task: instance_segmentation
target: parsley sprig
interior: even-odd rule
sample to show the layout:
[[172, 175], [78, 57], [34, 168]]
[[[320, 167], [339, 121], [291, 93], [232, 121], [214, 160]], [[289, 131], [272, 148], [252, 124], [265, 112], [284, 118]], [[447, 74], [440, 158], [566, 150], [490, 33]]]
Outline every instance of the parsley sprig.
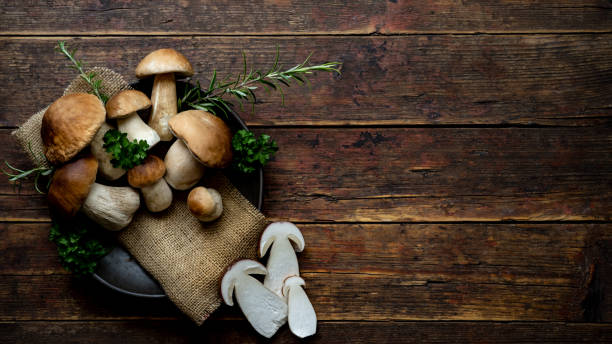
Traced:
[[85, 72], [83, 68], [84, 65], [82, 61], [75, 58], [76, 48], [69, 50], [66, 45], [66, 41], [58, 41], [57, 45], [55, 50], [61, 53], [67, 57], [71, 61], [73, 65], [69, 66], [79, 72], [79, 76], [91, 87], [92, 91], [91, 93], [95, 95], [105, 104], [109, 100], [108, 96], [102, 93], [100, 89], [101, 89], [102, 80], [97, 78], [97, 73], [93, 71]]
[[269, 135], [263, 134], [258, 138], [251, 132], [243, 129], [236, 132], [232, 139], [232, 147], [234, 152], [233, 167], [239, 171], [247, 174], [255, 172], [258, 168], [262, 167], [269, 162], [278, 149], [278, 147], [276, 143]]
[[129, 140], [126, 133], [123, 133], [116, 129], [110, 129], [105, 134], [103, 138], [104, 143], [103, 147], [107, 150], [106, 151], [112, 154], [113, 158], [111, 162], [115, 168], [121, 168], [128, 170], [142, 163], [147, 156], [147, 151], [150, 145], [144, 140], [139, 141], [135, 139], [131, 142]]
[[300, 84], [309, 83], [307, 75], [317, 72], [335, 72], [340, 73], [341, 62], [328, 62], [317, 65], [308, 65], [312, 53], [300, 64], [285, 70], [279, 63], [279, 53], [278, 46], [272, 67], [264, 71], [248, 69], [246, 57], [243, 51], [243, 71], [234, 78], [229, 77], [219, 81], [216, 71], [214, 69], [208, 88], [202, 89], [198, 81], [195, 86], [187, 86], [182, 97], [178, 98], [178, 107], [180, 112], [190, 108], [208, 111], [216, 115], [218, 111], [227, 116], [231, 111], [231, 103], [223, 98], [227, 95], [232, 96], [242, 105], [244, 101], [249, 102], [254, 106], [257, 99], [254, 91], [261, 87], [270, 90], [275, 90], [279, 92], [284, 106], [284, 94], [281, 86], [290, 87], [290, 82], [294, 80]]

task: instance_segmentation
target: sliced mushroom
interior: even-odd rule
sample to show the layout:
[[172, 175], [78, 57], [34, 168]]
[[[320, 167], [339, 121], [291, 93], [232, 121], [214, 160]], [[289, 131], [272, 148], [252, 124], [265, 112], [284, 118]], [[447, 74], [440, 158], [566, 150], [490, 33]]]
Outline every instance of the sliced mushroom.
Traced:
[[128, 182], [132, 187], [141, 189], [144, 200], [148, 210], [152, 212], [157, 212], [162, 211], [168, 208], [172, 201], [172, 192], [170, 188], [163, 177], [166, 170], [164, 163], [159, 157], [149, 154], [142, 164], [134, 167], [128, 171]]
[[168, 126], [168, 120], [172, 117], [177, 114], [177, 99], [176, 92], [175, 75], [186, 77], [193, 75], [193, 68], [185, 56], [173, 49], [160, 49], [150, 53], [142, 59], [136, 68], [135, 73], [139, 79], [155, 75], [151, 96], [152, 102], [152, 112], [149, 124], [159, 135], [162, 141], [169, 141], [173, 138]]
[[50, 105], [43, 116], [41, 127], [41, 136], [44, 146], [44, 153], [49, 162], [55, 165], [65, 163], [75, 156], [89, 144], [104, 121], [105, 117], [105, 108], [101, 101], [94, 95], [83, 93], [76, 93], [63, 96]]
[[204, 167], [217, 168], [226, 167], [232, 159], [231, 142], [231, 131], [221, 119], [207, 112], [199, 110], [189, 110], [172, 117], [169, 122], [171, 131], [178, 139], [167, 152], [165, 159], [167, 171], [166, 179], [171, 186], [178, 190], [188, 189], [197, 183], [204, 173]]
[[[283, 282], [287, 277], [294, 276], [299, 276], [299, 268], [297, 258], [295, 252], [301, 252], [304, 248], [305, 244], [304, 239], [299, 229], [293, 223], [287, 222], [276, 222], [269, 225], [264, 231], [261, 236], [259, 244], [259, 251], [260, 257], [264, 257], [271, 245], [270, 253], [267, 264], [267, 269], [268, 273], [264, 280], [264, 285], [278, 295], [284, 297], [282, 293]], [[295, 243], [295, 249], [292, 245], [291, 242]]]
[[266, 274], [266, 268], [258, 262], [251, 260], [240, 260], [229, 267], [222, 280], [221, 285], [221, 293], [224, 301], [228, 306], [233, 306], [233, 294], [235, 294], [238, 304], [240, 308], [249, 322], [258, 333], [267, 338], [272, 337], [277, 331], [287, 320], [287, 306], [284, 301], [275, 294], [261, 284], [257, 279], [253, 278], [250, 274]]
[[197, 218], [201, 221], [208, 222], [216, 220], [223, 212], [223, 207], [221, 195], [215, 189], [202, 187], [201, 186], [195, 188], [189, 193], [187, 202], [189, 211]]
[[127, 226], [131, 221], [140, 204], [140, 198], [137, 192], [129, 187], [115, 187], [105, 186], [94, 182], [99, 164], [93, 155], [88, 155], [61, 167], [55, 172], [49, 188], [48, 199], [51, 210], [64, 218], [73, 217], [80, 209], [93, 220], [108, 230], [119, 230]]
[[316, 334], [317, 317], [313, 307], [308, 297], [302, 287], [305, 285], [305, 281], [299, 276], [290, 276], [284, 281], [283, 288], [283, 295], [286, 297], [288, 306], [288, 321], [289, 327], [292, 333], [301, 338], [304, 338]]
[[107, 131], [115, 128], [105, 123], [103, 123], [91, 143], [90, 149], [92, 153], [96, 158], [98, 162], [98, 172], [101, 177], [107, 180], [114, 181], [122, 176], [127, 172], [123, 169], [114, 167], [111, 161], [113, 157], [111, 153], [108, 153], [104, 147], [104, 136]]
[[145, 94], [136, 90], [124, 90], [112, 97], [106, 104], [107, 119], [116, 119], [119, 132], [127, 133], [127, 138], [131, 141], [136, 140], [144, 140], [149, 144], [149, 149], [159, 142], [160, 138], [157, 132], [146, 124], [136, 112], [151, 107], [151, 102]]

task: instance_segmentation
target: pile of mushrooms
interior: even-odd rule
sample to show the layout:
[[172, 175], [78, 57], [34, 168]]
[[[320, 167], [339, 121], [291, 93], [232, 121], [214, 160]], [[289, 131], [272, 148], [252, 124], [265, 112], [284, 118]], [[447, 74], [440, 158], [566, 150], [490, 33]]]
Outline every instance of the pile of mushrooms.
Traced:
[[[177, 102], [175, 76], [193, 76], [193, 68], [185, 56], [172, 49], [159, 49], [145, 56], [136, 68], [136, 77], [141, 78], [154, 76], [151, 100], [142, 92], [135, 90], [124, 90], [113, 96], [105, 105], [94, 95], [83, 93], [65, 95], [54, 102], [43, 115], [41, 134], [44, 146], [44, 154], [50, 163], [56, 166], [56, 172], [51, 180], [48, 197], [50, 209], [64, 219], [70, 219], [80, 211], [108, 230], [117, 231], [128, 226], [140, 205], [139, 189], [147, 209], [152, 212], [162, 212], [171, 205], [173, 197], [172, 188], [176, 190], [188, 190], [193, 188], [203, 176], [206, 168], [225, 168], [232, 160], [231, 143], [232, 133], [223, 120], [205, 111], [193, 110], [177, 113]], [[128, 140], [144, 140], [149, 144], [149, 149], [161, 141], [170, 141], [176, 137], [176, 141], [170, 146], [163, 159], [150, 154], [142, 164], [134, 167], [128, 171], [112, 166], [112, 155], [104, 149], [104, 136], [107, 131], [115, 128], [127, 135]], [[216, 190], [197, 186], [189, 193], [188, 208], [195, 217], [202, 221], [213, 221], [222, 215], [223, 207], [221, 196]], [[151, 116], [147, 124], [137, 112], [151, 108]], [[114, 185], [124, 183], [126, 186], [109, 186], [107, 182]], [[119, 179], [127, 174], [126, 183]]]
[[[285, 222], [276, 222], [268, 226], [262, 234], [259, 244], [259, 256], [263, 257], [270, 251], [266, 267], [257, 261], [246, 259], [240, 260], [230, 265], [223, 277], [221, 283], [221, 294], [225, 303], [232, 307], [234, 303], [233, 296], [235, 295], [238, 305], [249, 322], [258, 333], [267, 338], [271, 337], [287, 322], [292, 333], [301, 338], [307, 337], [315, 334], [317, 320], [315, 311], [303, 288], [305, 282], [299, 275], [299, 267], [295, 252], [303, 251], [305, 244], [304, 239], [300, 231], [293, 223]], [[251, 276], [251, 274], [265, 275], [263, 283]]]

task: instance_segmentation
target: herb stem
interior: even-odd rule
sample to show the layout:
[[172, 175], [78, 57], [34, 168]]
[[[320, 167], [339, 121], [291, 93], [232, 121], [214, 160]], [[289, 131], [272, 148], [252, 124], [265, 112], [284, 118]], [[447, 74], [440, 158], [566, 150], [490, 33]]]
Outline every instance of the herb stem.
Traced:
[[97, 73], [91, 71], [87, 73], [83, 70], [83, 65], [82, 61], [76, 59], [74, 55], [76, 52], [76, 48], [71, 51], [66, 47], [66, 41], [58, 41], [58, 46], [57, 44], [56, 50], [64, 55], [71, 61], [73, 65], [71, 67], [79, 72], [79, 76], [90, 86], [94, 95], [96, 95], [104, 104], [108, 100], [108, 96], [104, 94], [100, 91], [101, 85], [101, 79], [94, 79], [97, 77]]

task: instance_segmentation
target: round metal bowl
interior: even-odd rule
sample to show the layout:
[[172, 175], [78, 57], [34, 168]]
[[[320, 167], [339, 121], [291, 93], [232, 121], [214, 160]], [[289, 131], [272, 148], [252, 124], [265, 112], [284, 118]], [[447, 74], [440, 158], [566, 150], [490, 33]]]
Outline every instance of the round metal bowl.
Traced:
[[[117, 246], [108, 254], [100, 260], [93, 277], [104, 285], [123, 294], [146, 298], [162, 298], [167, 296], [156, 280], [146, 272], [130, 254], [122, 246]], [[239, 175], [227, 170], [226, 175], [243, 195], [255, 206], [260, 210], [263, 202], [263, 170], [258, 171], [250, 175]], [[225, 120], [228, 125], [234, 132], [241, 129], [249, 130], [246, 125], [238, 115], [232, 111]], [[130, 85], [135, 89], [139, 90], [150, 96], [153, 81], [149, 79]], [[181, 96], [188, 83], [178, 81], [177, 86], [177, 96]], [[161, 157], [168, 148], [168, 144], [161, 143], [152, 149], [156, 151], [161, 150]]]

